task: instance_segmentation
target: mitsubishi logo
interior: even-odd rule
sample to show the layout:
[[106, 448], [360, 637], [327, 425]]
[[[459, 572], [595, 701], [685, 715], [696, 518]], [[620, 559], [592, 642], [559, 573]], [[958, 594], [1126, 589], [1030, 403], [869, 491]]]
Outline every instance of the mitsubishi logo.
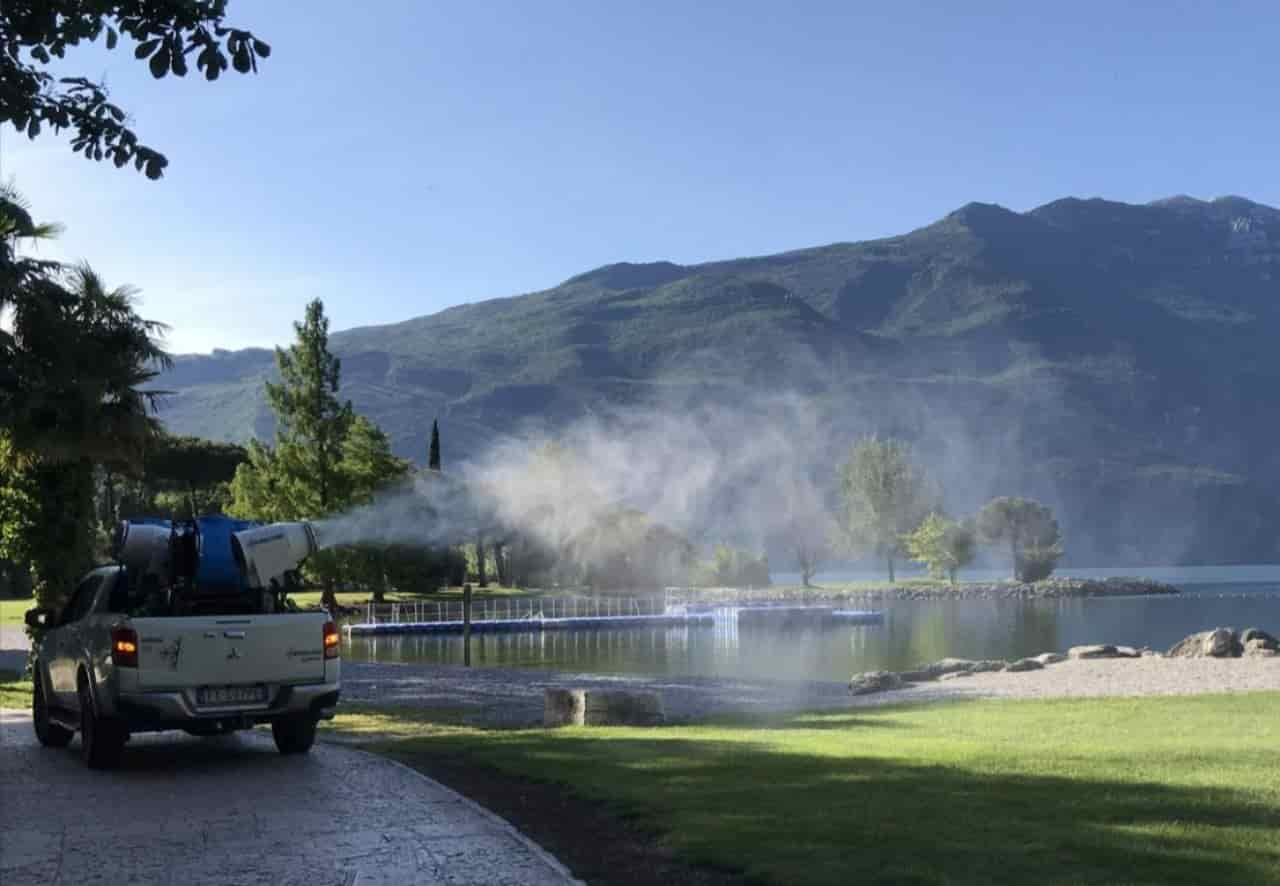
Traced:
[[241, 655], [237, 647], [231, 647], [227, 655], [227, 660], [236, 660], [241, 658]]

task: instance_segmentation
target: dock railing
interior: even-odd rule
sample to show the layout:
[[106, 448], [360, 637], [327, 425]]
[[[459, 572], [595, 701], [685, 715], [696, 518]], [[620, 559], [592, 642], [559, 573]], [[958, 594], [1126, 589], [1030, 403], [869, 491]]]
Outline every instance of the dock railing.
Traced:
[[[661, 595], [630, 596], [596, 595], [592, 596], [531, 596], [496, 597], [473, 600], [471, 604], [471, 622], [551, 618], [612, 617], [635, 615], [663, 615], [667, 613], [666, 599]], [[419, 600], [364, 604], [364, 624], [393, 624], [463, 622], [464, 618], [464, 603], [460, 600]]]

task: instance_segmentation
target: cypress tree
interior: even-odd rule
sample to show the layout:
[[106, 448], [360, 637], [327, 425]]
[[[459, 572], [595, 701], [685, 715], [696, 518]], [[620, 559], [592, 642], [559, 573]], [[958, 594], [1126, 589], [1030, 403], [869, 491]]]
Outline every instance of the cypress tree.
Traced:
[[439, 471], [441, 468], [440, 444], [438, 424], [438, 420], [433, 420], [429, 451], [428, 466], [429, 469]]

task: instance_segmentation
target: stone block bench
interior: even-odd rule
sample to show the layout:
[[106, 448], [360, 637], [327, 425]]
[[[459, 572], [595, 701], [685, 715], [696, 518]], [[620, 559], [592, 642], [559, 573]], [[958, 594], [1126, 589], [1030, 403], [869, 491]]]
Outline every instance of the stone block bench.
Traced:
[[547, 688], [544, 697], [544, 725], [550, 727], [575, 725], [582, 726], [645, 726], [662, 724], [665, 718], [661, 697], [655, 692], [639, 691]]

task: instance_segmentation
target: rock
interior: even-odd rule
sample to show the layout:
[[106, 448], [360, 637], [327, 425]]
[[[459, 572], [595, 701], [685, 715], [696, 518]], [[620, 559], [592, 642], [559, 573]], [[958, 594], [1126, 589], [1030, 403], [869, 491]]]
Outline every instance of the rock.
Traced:
[[972, 673], [993, 672], [999, 672], [1007, 669], [1008, 663], [1002, 660], [979, 660], [974, 662], [970, 670]]
[[544, 726], [584, 725], [589, 726], [624, 725], [633, 726], [655, 725], [664, 722], [665, 718], [661, 697], [655, 692], [620, 690], [591, 690], [547, 688], [544, 693]]
[[1007, 664], [1005, 670], [1009, 672], [1022, 672], [1043, 669], [1045, 665], [1036, 658], [1023, 658]]
[[1202, 655], [1215, 658], [1238, 657], [1243, 653], [1243, 646], [1230, 628], [1216, 628], [1206, 634], [1202, 642]]
[[1116, 657], [1125, 658], [1140, 658], [1142, 654], [1137, 648], [1126, 646], [1116, 646]]
[[1205, 631], [1190, 635], [1172, 646], [1166, 654], [1170, 657], [1216, 657], [1220, 658], [1237, 657], [1243, 654], [1244, 645], [1230, 628], [1217, 628], [1210, 631]]
[[1257, 641], [1261, 643], [1261, 648], [1272, 650], [1280, 651], [1280, 640], [1265, 631], [1255, 628], [1247, 628], [1239, 634], [1239, 639], [1242, 645], [1247, 650], [1249, 643], [1253, 641]]
[[945, 658], [927, 666], [924, 671], [930, 674], [936, 679], [950, 673], [963, 672], [967, 673], [972, 671], [974, 663], [972, 660], [953, 658]]
[[1066, 656], [1060, 653], [1054, 652], [1046, 652], [1034, 657], [1034, 660], [1045, 666], [1062, 662], [1066, 660]]
[[1242, 655], [1250, 657], [1275, 657], [1280, 655], [1280, 651], [1268, 645], [1266, 640], [1259, 638], [1255, 638], [1248, 641], [1244, 644]]
[[1209, 632], [1201, 632], [1190, 635], [1172, 646], [1166, 654], [1170, 657], [1199, 657], [1203, 655], [1203, 643]]
[[1117, 649], [1114, 645], [1104, 644], [1096, 644], [1071, 647], [1068, 651], [1068, 658], [1075, 660], [1086, 659], [1113, 658], [1117, 656]]
[[946, 681], [968, 677], [972, 676], [974, 672], [970, 671], [954, 671], [943, 674], [939, 679], [942, 681]]
[[999, 660], [973, 660], [953, 658], [945, 658], [925, 667], [922, 671], [911, 672], [917, 674], [927, 674], [928, 678], [937, 679], [951, 673], [975, 673], [1001, 671], [1006, 668], [1006, 662]]
[[853, 695], [861, 695], [903, 688], [905, 684], [901, 676], [893, 672], [885, 671], [871, 671], [853, 675], [849, 684], [849, 692]]

